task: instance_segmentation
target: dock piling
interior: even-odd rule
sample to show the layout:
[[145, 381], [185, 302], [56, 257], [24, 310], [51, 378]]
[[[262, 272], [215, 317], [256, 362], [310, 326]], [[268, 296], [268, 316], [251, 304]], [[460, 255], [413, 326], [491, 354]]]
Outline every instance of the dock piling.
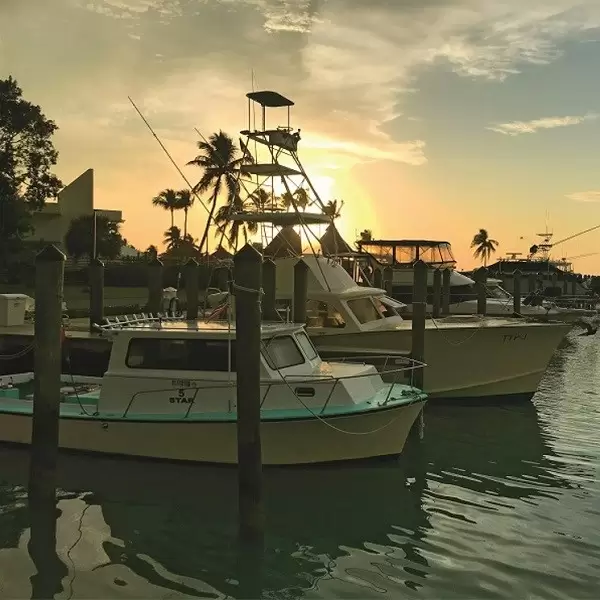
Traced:
[[90, 261], [89, 270], [90, 302], [90, 332], [96, 330], [94, 326], [102, 323], [104, 316], [104, 263], [98, 258], [94, 258]]
[[385, 289], [388, 296], [392, 297], [393, 287], [393, 267], [388, 266], [383, 269], [383, 289]]
[[199, 283], [198, 274], [199, 266], [197, 261], [191, 256], [184, 266], [184, 275], [186, 298], [186, 316], [187, 320], [198, 320], [199, 293]]
[[65, 256], [55, 245], [47, 245], [35, 258], [35, 312], [34, 335], [34, 395], [28, 495], [30, 508], [34, 508], [38, 503], [45, 506], [56, 501], [56, 469], [58, 456], [60, 396], [62, 317], [63, 287]]
[[450, 288], [451, 270], [447, 268], [443, 270], [442, 277], [442, 315], [447, 317], [450, 313]]
[[278, 315], [276, 309], [276, 266], [273, 260], [268, 258], [263, 261], [262, 268], [262, 286], [264, 293], [262, 301], [262, 318], [266, 321], [278, 321]]
[[148, 262], [148, 311], [151, 313], [157, 313], [162, 312], [163, 308], [163, 263], [156, 256]]
[[487, 290], [486, 286], [487, 278], [487, 270], [484, 266], [479, 268], [474, 271], [474, 277], [476, 284], [475, 286], [477, 295], [477, 314], [484, 316], [486, 315], [486, 308]]
[[382, 271], [381, 269], [376, 267], [374, 270], [373, 275], [373, 286], [376, 288], [383, 289], [383, 282]]
[[440, 317], [441, 313], [442, 297], [442, 273], [439, 268], [433, 270], [433, 302], [432, 317], [436, 319]]
[[240, 540], [250, 542], [261, 541], [264, 533], [264, 519], [262, 495], [262, 465], [260, 423], [261, 388], [260, 381], [261, 329], [261, 306], [262, 256], [252, 245], [247, 244], [234, 256], [234, 273], [233, 292], [235, 296], [235, 315], [237, 335], [236, 344], [236, 356], [244, 358], [236, 363], [237, 377], [237, 433], [238, 455], [239, 531]]
[[[413, 272], [414, 273], [412, 307], [412, 327], [411, 358], [417, 361], [424, 362], [425, 358], [425, 335], [428, 268], [427, 264], [423, 260], [419, 260], [414, 263]], [[424, 386], [424, 368], [416, 368], [414, 372], [413, 382], [416, 387], [422, 390]], [[424, 434], [424, 418], [422, 409], [418, 418], [418, 426], [419, 438], [422, 439]]]
[[521, 316], [521, 279], [522, 275], [521, 271], [517, 269], [513, 274], [513, 311], [515, 316]]
[[536, 275], [535, 273], [531, 273], [528, 277], [528, 292], [531, 293], [535, 292], [537, 288], [537, 280]]
[[294, 265], [294, 286], [293, 295], [292, 318], [293, 322], [305, 324], [307, 311], [306, 309], [308, 289], [308, 276], [309, 268], [305, 261], [301, 259]]

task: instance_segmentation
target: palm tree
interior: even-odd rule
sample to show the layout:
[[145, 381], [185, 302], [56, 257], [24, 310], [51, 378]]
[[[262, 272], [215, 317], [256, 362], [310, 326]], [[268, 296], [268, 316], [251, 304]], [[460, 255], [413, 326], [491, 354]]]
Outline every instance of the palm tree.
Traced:
[[[215, 236], [225, 236], [230, 247], [237, 251], [240, 233], [243, 233], [244, 241], [247, 242], [249, 233], [254, 235], [258, 230], [258, 223], [250, 222], [245, 223], [242, 221], [232, 220], [230, 215], [243, 211], [248, 208], [247, 203], [244, 202], [238, 194], [234, 197], [232, 202], [222, 206], [218, 209], [215, 215], [215, 222], [218, 228]], [[252, 205], [256, 206], [254, 201]]]
[[249, 196], [249, 199], [259, 213], [269, 209], [277, 209], [280, 205], [280, 198], [271, 194], [261, 187]]
[[299, 186], [292, 194], [288, 191], [284, 192], [279, 199], [284, 208], [288, 209], [292, 207], [296, 207], [305, 210], [311, 203], [307, 190]]
[[360, 241], [363, 242], [367, 242], [372, 240], [373, 238], [372, 230], [368, 229], [364, 229], [366, 230], [361, 231], [359, 235], [360, 235]]
[[183, 237], [186, 238], [188, 234], [187, 230], [188, 214], [188, 210], [193, 206], [195, 198], [191, 191], [187, 189], [183, 189], [177, 192], [178, 201], [177, 204], [177, 210], [184, 210], [184, 216]]
[[487, 266], [487, 262], [491, 256], [491, 254], [495, 252], [499, 242], [490, 238], [486, 229], [480, 229], [478, 233], [474, 236], [470, 246], [471, 248], [475, 248], [474, 257], [482, 260], [484, 266]]
[[180, 228], [176, 226], [171, 226], [164, 234], [164, 242], [168, 250], [172, 250], [177, 247], [181, 244], [183, 240]]
[[178, 192], [172, 189], [165, 189], [152, 199], [152, 204], [171, 212], [171, 228], [174, 227], [174, 211], [179, 208], [179, 201]]
[[323, 213], [328, 216], [333, 220], [339, 218], [341, 215], [341, 210], [343, 206], [344, 202], [343, 200], [339, 202], [338, 206], [338, 200], [334, 199], [327, 202], [323, 209]]
[[210, 213], [200, 243], [200, 252], [208, 241], [208, 233], [216, 208], [219, 195], [224, 186], [227, 192], [227, 204], [233, 205], [239, 195], [239, 187], [237, 171], [241, 165], [253, 162], [252, 156], [244, 152], [240, 158], [238, 149], [229, 135], [221, 130], [217, 133], [213, 133], [207, 141], [202, 140], [197, 143], [201, 154], [187, 164], [198, 166], [203, 169], [203, 175], [194, 188], [194, 192], [204, 193], [212, 189]]

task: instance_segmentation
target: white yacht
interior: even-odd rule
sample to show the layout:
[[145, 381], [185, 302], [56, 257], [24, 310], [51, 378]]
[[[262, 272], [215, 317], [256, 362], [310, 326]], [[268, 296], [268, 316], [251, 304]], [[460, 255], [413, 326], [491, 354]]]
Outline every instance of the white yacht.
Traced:
[[[102, 379], [63, 375], [59, 446], [64, 449], [152, 458], [229, 464], [237, 462], [237, 437], [236, 330], [230, 323], [150, 322], [117, 326], [105, 332], [113, 339], [108, 369]], [[391, 364], [381, 375], [374, 366], [363, 362], [327, 362], [322, 359], [301, 326], [286, 324], [271, 324], [262, 326], [260, 409], [263, 465], [311, 464], [400, 454], [411, 428], [426, 400], [426, 394], [414, 387], [394, 382], [400, 374], [420, 366], [411, 361], [399, 366]], [[33, 399], [30, 373], [0, 377], [0, 442], [31, 444]]]
[[[460, 400], [480, 398], [486, 400], [532, 398], [553, 354], [571, 327], [561, 322], [529, 322], [522, 319], [466, 316], [426, 320], [424, 390], [430, 398]], [[307, 331], [322, 356], [330, 358], [343, 355], [386, 354], [392, 352], [402, 355], [410, 354], [412, 335], [412, 321], [403, 319], [398, 311], [404, 305], [386, 295], [386, 290], [357, 285], [343, 267], [335, 260], [305, 254], [302, 258], [309, 267], [307, 318]], [[297, 258], [277, 259], [277, 295], [282, 305], [291, 304], [293, 296], [293, 271]]]

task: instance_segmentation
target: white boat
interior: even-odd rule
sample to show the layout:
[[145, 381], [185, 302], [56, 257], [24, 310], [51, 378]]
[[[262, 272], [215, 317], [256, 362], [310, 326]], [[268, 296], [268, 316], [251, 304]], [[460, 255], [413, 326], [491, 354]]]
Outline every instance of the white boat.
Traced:
[[[414, 273], [412, 266], [415, 260], [424, 260], [432, 269], [428, 274], [428, 303], [426, 309], [430, 314], [433, 309], [432, 301], [433, 289], [433, 269], [450, 268], [449, 313], [455, 315], [476, 315], [478, 310], [477, 290], [475, 280], [455, 270], [456, 262], [449, 242], [429, 240], [371, 240], [358, 243], [363, 256], [357, 255], [357, 268], [353, 274], [355, 278], [366, 271], [388, 267], [392, 267], [391, 295], [406, 305], [401, 313], [409, 318], [412, 312], [412, 292]], [[533, 302], [530, 294], [522, 299], [520, 310], [520, 316], [563, 321], [567, 323], [574, 323], [584, 318], [597, 315], [597, 311], [558, 306], [556, 302], [538, 297]], [[494, 317], [514, 317], [514, 297], [502, 287], [502, 280], [488, 277], [486, 281], [486, 315]], [[523, 278], [524, 285], [528, 282]]]
[[[273, 200], [277, 185], [293, 199], [310, 193], [313, 205], [321, 212], [300, 211], [295, 204], [293, 212], [280, 212], [273, 203], [257, 213], [241, 211], [230, 216], [232, 221], [260, 223], [261, 240], [266, 243], [265, 254], [275, 259], [277, 295], [280, 302], [288, 304], [288, 315], [293, 296], [293, 267], [302, 253], [301, 237], [292, 227], [302, 228], [313, 252], [303, 257], [309, 268], [308, 315], [307, 332], [324, 358], [353, 355], [409, 354], [412, 343], [412, 322], [403, 320], [397, 311], [398, 305], [380, 288], [358, 286], [337, 260], [338, 245], [334, 240], [333, 254], [336, 260], [323, 258], [314, 251], [315, 232], [307, 230], [309, 226], [333, 225], [333, 220], [301, 163], [298, 153], [300, 130], [293, 132], [290, 123], [290, 108], [295, 103], [276, 92], [261, 91], [248, 94], [248, 128], [240, 133], [247, 137], [241, 148], [253, 163], [240, 169], [239, 187], [250, 200], [260, 187]], [[453, 316], [445, 319], [427, 321], [425, 339], [425, 389], [431, 398], [458, 400], [531, 398], [554, 352], [571, 327], [563, 324], [526, 322], [522, 319], [465, 317]], [[405, 258], [413, 262], [420, 259], [437, 266], [454, 258], [443, 243], [434, 242], [421, 254], [413, 254], [414, 244]], [[266, 109], [285, 110], [288, 124], [271, 129], [266, 128]], [[251, 126], [252, 103], [259, 105], [262, 113], [262, 130]], [[380, 263], [392, 266], [394, 248], [382, 247]]]
[[[67, 385], [61, 392], [59, 446], [64, 449], [163, 459], [231, 464], [237, 462], [236, 359], [235, 327], [225, 323], [202, 323], [192, 326], [184, 322], [164, 324], [153, 322], [107, 331], [113, 339], [108, 369], [102, 379], [62, 376]], [[263, 465], [284, 465], [320, 463], [400, 454], [411, 427], [426, 401], [426, 395], [412, 386], [386, 382], [374, 366], [364, 363], [324, 362], [301, 326], [280, 324], [262, 326], [261, 377], [261, 429]], [[30, 392], [33, 374], [2, 377], [0, 381], [0, 442], [31, 444], [33, 396]], [[393, 377], [418, 365], [414, 361], [388, 370], [386, 378]]]
[[[533, 396], [554, 352], [570, 329], [570, 325], [558, 322], [534, 322], [523, 319], [470, 316], [466, 315], [426, 320], [424, 390], [431, 399], [446, 399], [456, 401], [482, 399], [486, 401], [528, 399]], [[302, 258], [309, 267], [307, 316], [307, 332], [322, 356], [333, 359], [337, 356], [396, 353], [409, 356], [412, 340], [412, 322], [404, 319], [398, 311], [404, 305], [386, 295], [386, 290], [357, 285], [346, 271], [335, 260], [306, 255]], [[277, 295], [282, 304], [290, 304], [293, 296], [293, 269], [297, 258], [277, 259]]]

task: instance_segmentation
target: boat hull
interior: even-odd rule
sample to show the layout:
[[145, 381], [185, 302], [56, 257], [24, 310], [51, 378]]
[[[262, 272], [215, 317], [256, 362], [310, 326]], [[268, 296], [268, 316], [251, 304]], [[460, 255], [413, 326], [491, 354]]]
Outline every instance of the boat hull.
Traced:
[[[461, 327], [447, 326], [440, 320], [436, 326], [429, 321], [425, 333], [425, 351], [424, 392], [428, 394], [430, 400], [447, 400], [462, 401], [484, 400], [496, 401], [532, 398], [553, 354], [570, 329], [569, 325], [557, 323], [537, 323], [527, 327], [504, 320], [495, 323], [493, 319], [481, 320], [481, 326]], [[378, 330], [366, 332], [330, 335], [310, 335], [322, 358], [329, 359], [350, 355], [364, 356], [366, 351], [382, 354], [393, 352], [408, 354], [411, 348], [412, 333], [409, 327], [392, 330]]]
[[[261, 426], [262, 464], [276, 466], [324, 463], [397, 455], [401, 453], [411, 428], [424, 404], [424, 400], [354, 414], [326, 418], [324, 422], [314, 417], [275, 421], [262, 421]], [[169, 460], [225, 464], [237, 464], [237, 424], [235, 420], [223, 422], [207, 421], [147, 421], [132, 419], [104, 420], [100, 417], [70, 417], [60, 419], [59, 443], [60, 449]], [[27, 445], [31, 444], [32, 414], [2, 412], [0, 416], [0, 441]]]

